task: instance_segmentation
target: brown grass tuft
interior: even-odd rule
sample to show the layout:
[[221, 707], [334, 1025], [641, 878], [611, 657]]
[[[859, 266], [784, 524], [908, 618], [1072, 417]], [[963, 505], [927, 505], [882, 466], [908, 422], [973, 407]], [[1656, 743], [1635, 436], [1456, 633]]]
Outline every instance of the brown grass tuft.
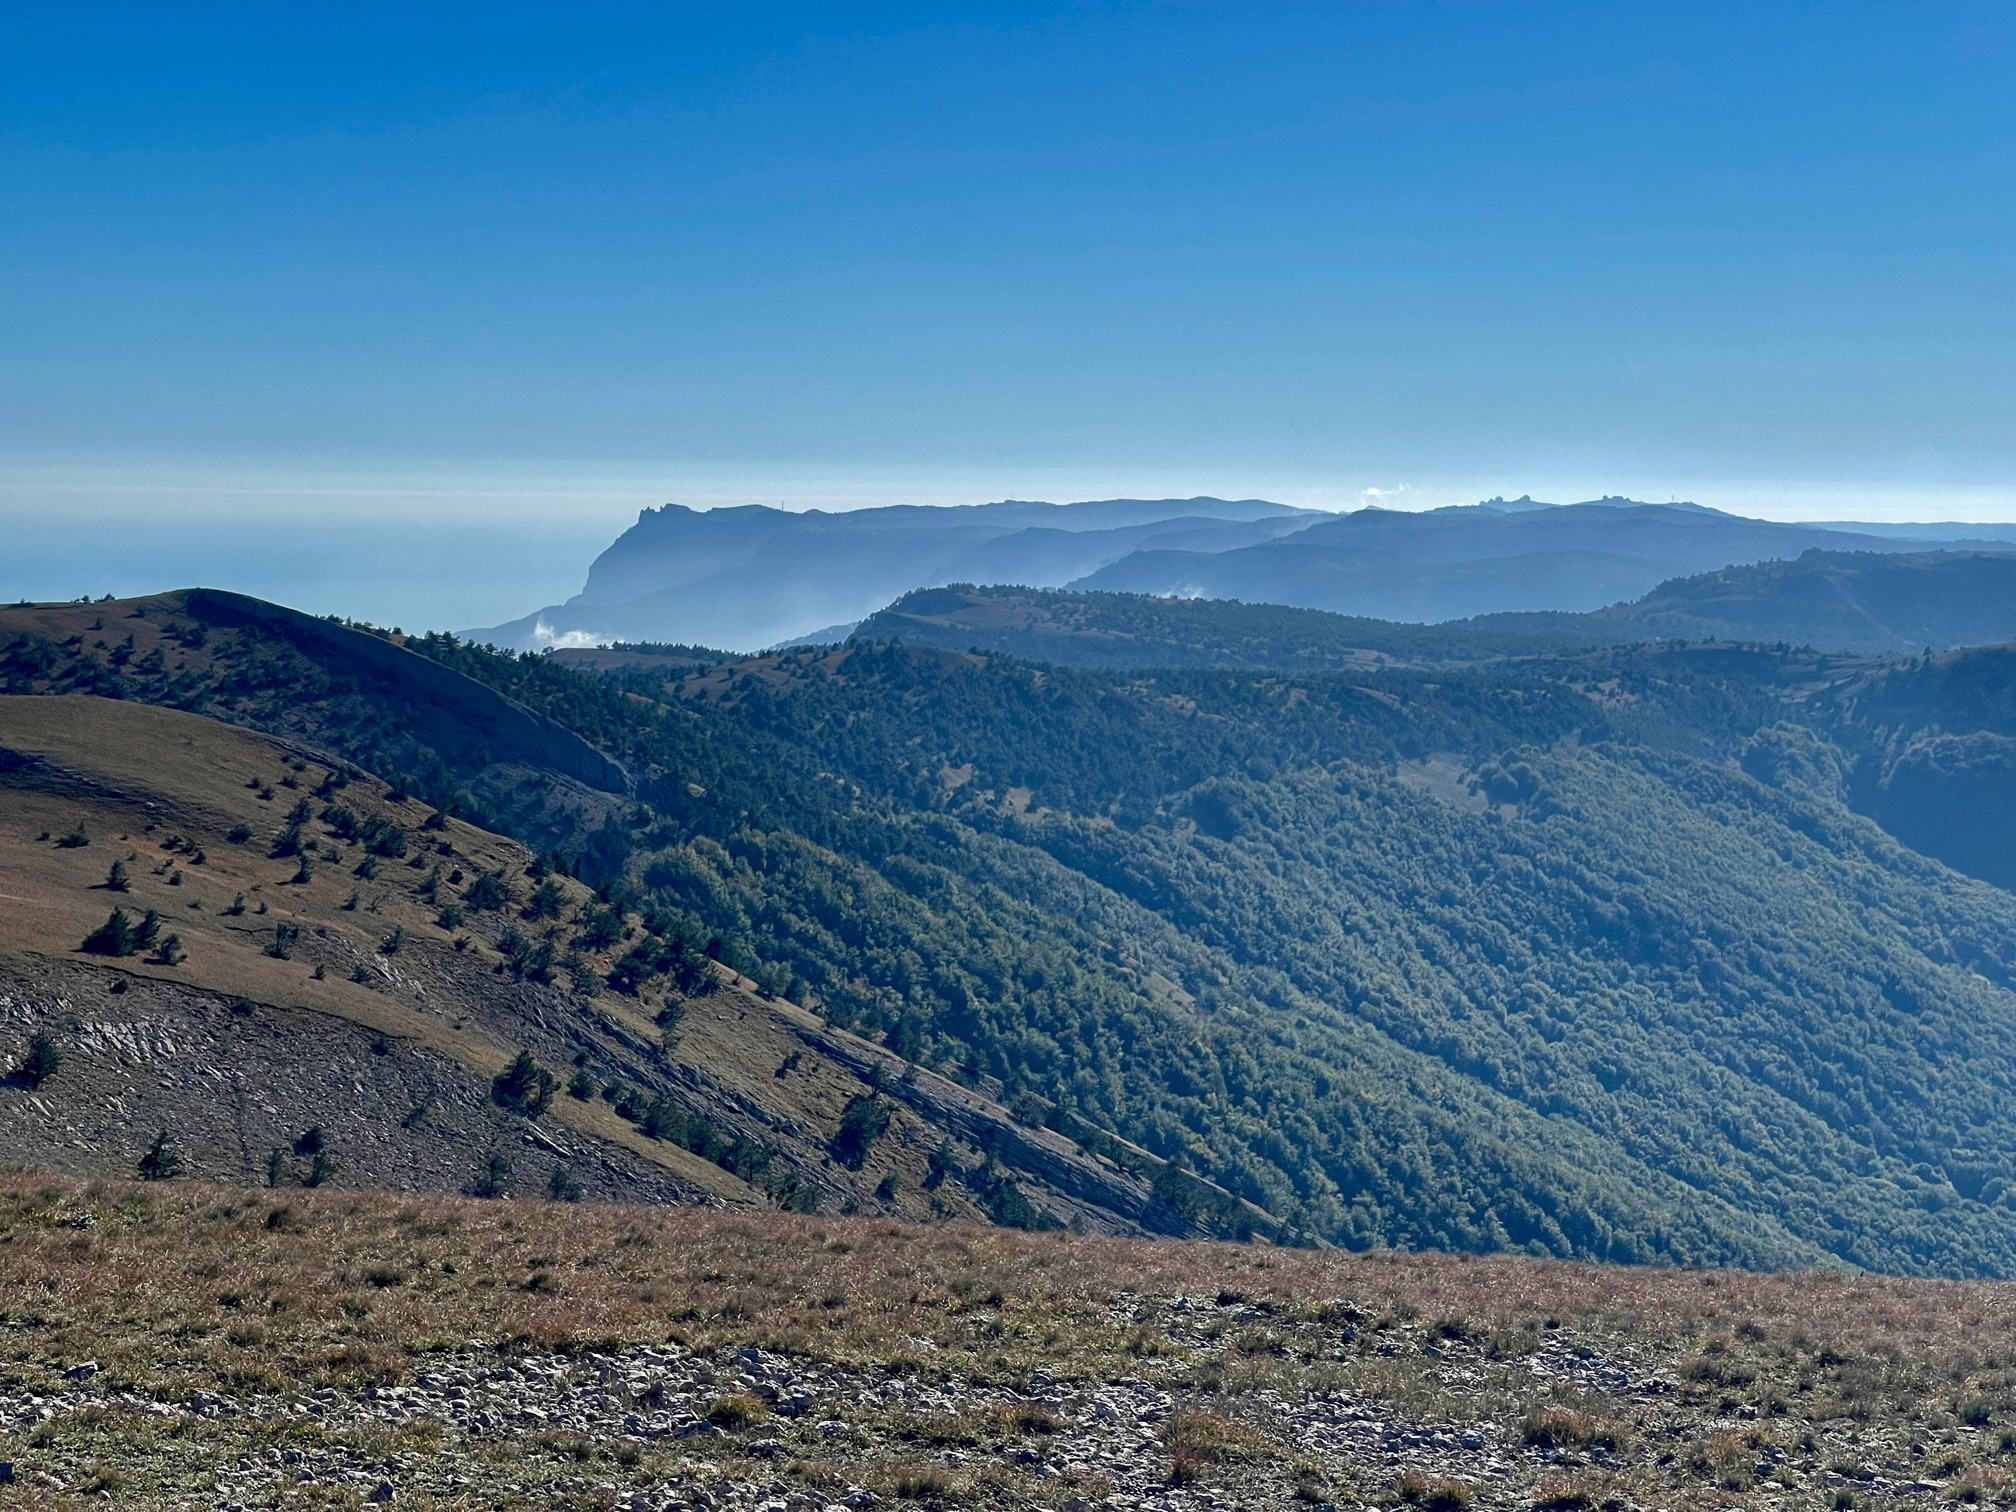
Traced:
[[1468, 1512], [1475, 1499], [1473, 1490], [1465, 1483], [1451, 1479], [1431, 1477], [1420, 1472], [1411, 1470], [1402, 1473], [1395, 1481], [1395, 1493], [1403, 1504], [1420, 1508], [1424, 1512]]
[[708, 1422], [726, 1431], [739, 1431], [763, 1421], [770, 1415], [767, 1405], [754, 1396], [738, 1393], [719, 1397], [710, 1406], [705, 1416]]
[[1596, 1415], [1565, 1406], [1547, 1406], [1529, 1410], [1521, 1421], [1521, 1438], [1526, 1444], [1546, 1449], [1584, 1449], [1593, 1447], [1613, 1451], [1623, 1448], [1632, 1438], [1630, 1426], [1615, 1419]]

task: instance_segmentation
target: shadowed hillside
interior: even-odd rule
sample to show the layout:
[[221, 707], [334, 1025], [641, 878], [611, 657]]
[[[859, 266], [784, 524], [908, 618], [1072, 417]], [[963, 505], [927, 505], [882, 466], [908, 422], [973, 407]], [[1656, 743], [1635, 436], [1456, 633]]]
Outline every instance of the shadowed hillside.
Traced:
[[1614, 624], [1618, 631], [1670, 639], [1716, 639], [1803, 645], [1839, 652], [1875, 655], [2016, 640], [2016, 555], [2007, 552], [1847, 553], [1810, 549], [1791, 561], [1771, 561], [1663, 584], [1635, 603], [1606, 608], [1590, 618]]
[[[952, 650], [984, 650], [1062, 666], [1094, 668], [1218, 668], [1302, 673], [1374, 669], [1392, 663], [1472, 662], [1565, 650], [1627, 638], [1592, 616], [1560, 614], [1506, 615], [1440, 625], [1398, 623], [1271, 604], [1091, 591], [958, 586], [913, 591], [861, 623], [847, 639], [862, 644], [897, 641]], [[563, 660], [593, 656], [593, 652], [561, 652]]]

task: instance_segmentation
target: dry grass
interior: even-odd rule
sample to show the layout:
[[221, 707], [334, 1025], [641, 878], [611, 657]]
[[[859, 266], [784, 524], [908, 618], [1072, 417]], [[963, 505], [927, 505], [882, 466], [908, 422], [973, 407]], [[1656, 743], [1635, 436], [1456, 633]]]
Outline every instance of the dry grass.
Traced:
[[[1008, 1394], [957, 1412], [871, 1412], [850, 1421], [845, 1473], [898, 1504], [1025, 1505], [998, 1477], [1086, 1420], [1087, 1399], [1061, 1410], [1033, 1384], [1149, 1377], [1178, 1398], [1147, 1444], [1165, 1484], [1276, 1488], [1283, 1501], [1402, 1504], [1437, 1512], [1505, 1506], [1506, 1485], [1478, 1483], [1447, 1453], [1364, 1470], [1310, 1462], [1280, 1413], [1308, 1392], [1347, 1390], [1393, 1417], [1458, 1436], [1479, 1424], [1517, 1461], [1518, 1505], [1562, 1511], [1726, 1505], [1729, 1498], [1790, 1497], [1789, 1506], [1858, 1505], [1869, 1479], [1939, 1487], [1953, 1504], [2016, 1504], [2016, 1288], [1874, 1277], [1612, 1269], [1509, 1257], [1317, 1253], [713, 1210], [501, 1202], [319, 1189], [272, 1195], [187, 1183], [89, 1184], [17, 1172], [0, 1174], [0, 1391], [51, 1391], [76, 1361], [96, 1360], [103, 1384], [164, 1400], [404, 1381], [434, 1352], [563, 1353], [668, 1340], [718, 1354], [752, 1344], [788, 1356], [992, 1384]], [[226, 1428], [93, 1409], [37, 1429], [96, 1474], [229, 1449]], [[769, 1405], [726, 1384], [705, 1414], [729, 1431], [722, 1454], [778, 1429]], [[607, 1448], [561, 1437], [508, 1452], [617, 1464]], [[1658, 1391], [1616, 1392], [1573, 1374], [1585, 1365], [1667, 1383]], [[424, 1422], [398, 1431], [400, 1452], [433, 1453]]]
[[1212, 1470], [1221, 1465], [1266, 1459], [1281, 1454], [1280, 1446], [1248, 1424], [1214, 1411], [1188, 1408], [1170, 1415], [1157, 1436], [1172, 1457], [1166, 1479], [1173, 1486], [1191, 1485], [1203, 1481]]
[[1630, 1424], [1563, 1406], [1546, 1406], [1530, 1410], [1521, 1422], [1522, 1440], [1529, 1445], [1552, 1449], [1585, 1449], [1593, 1447], [1614, 1451], [1623, 1448], [1633, 1436]]
[[1468, 1512], [1475, 1499], [1473, 1490], [1465, 1483], [1454, 1479], [1430, 1477], [1417, 1471], [1407, 1471], [1397, 1478], [1394, 1490], [1399, 1501], [1408, 1506], [1421, 1508], [1423, 1512]]
[[[685, 1209], [519, 1203], [322, 1190], [267, 1194], [195, 1184], [84, 1183], [17, 1172], [0, 1175], [0, 1295], [8, 1299], [9, 1374], [38, 1374], [36, 1363], [91, 1356], [141, 1385], [193, 1387], [269, 1374], [340, 1382], [392, 1377], [417, 1353], [476, 1340], [564, 1350], [595, 1341], [658, 1342], [673, 1334], [696, 1347], [752, 1345], [855, 1364], [914, 1355], [922, 1337], [936, 1368], [1004, 1379], [1039, 1363], [1087, 1376], [1139, 1369], [1145, 1335], [1170, 1352], [1167, 1333], [1119, 1304], [1136, 1297], [1239, 1295], [1270, 1311], [1273, 1339], [1257, 1350], [1281, 1379], [1315, 1367], [1296, 1330], [1336, 1330], [1340, 1298], [1370, 1331], [1407, 1327], [1406, 1317], [1467, 1316], [1481, 1336], [1536, 1340], [1553, 1323], [1673, 1366], [1688, 1390], [1755, 1394], [1774, 1361], [1792, 1365], [1845, 1414], [1867, 1399], [1894, 1399], [1906, 1375], [1951, 1397], [1950, 1414], [1986, 1424], [2009, 1412], [2001, 1361], [2016, 1365], [2016, 1292], [2002, 1286], [1871, 1277], [1616, 1269], [1506, 1257], [1317, 1253]], [[1550, 1406], [1528, 1421], [1541, 1442], [1609, 1447], [1624, 1426]], [[1396, 1395], [1418, 1360], [1368, 1360], [1357, 1382]]]
[[739, 1393], [716, 1398], [705, 1414], [707, 1421], [724, 1430], [737, 1431], [756, 1425], [769, 1416], [768, 1408], [759, 1398]]

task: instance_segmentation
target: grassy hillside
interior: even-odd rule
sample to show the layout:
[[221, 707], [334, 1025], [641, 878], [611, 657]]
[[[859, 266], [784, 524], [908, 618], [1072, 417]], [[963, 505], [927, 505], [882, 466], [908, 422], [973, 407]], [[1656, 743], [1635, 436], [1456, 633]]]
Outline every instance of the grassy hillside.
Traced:
[[[548, 659], [502, 657], [438, 638], [406, 645], [578, 733], [635, 779], [635, 795], [594, 805], [558, 778], [510, 785], [470, 767], [493, 813], [556, 835], [585, 876], [663, 913], [769, 992], [1013, 1112], [1089, 1156], [1132, 1142], [1168, 1165], [1144, 1169], [1163, 1201], [1203, 1222], [1247, 1222], [1178, 1176], [1199, 1174], [1263, 1209], [1284, 1233], [1342, 1244], [1508, 1249], [1615, 1259], [1789, 1264], [1833, 1258], [1891, 1270], [1993, 1275], [2016, 1272], [2016, 1123], [2007, 1112], [2016, 1016], [2016, 900], [1911, 851], [1849, 807], [1862, 763], [1883, 758], [1869, 666], [1743, 648], [1609, 648], [1506, 664], [1291, 677], [1202, 671], [1108, 674], [1033, 667], [1004, 658], [876, 646], [582, 676]], [[283, 678], [227, 703], [228, 672], [195, 674], [179, 685], [131, 677], [121, 688], [346, 738], [348, 697], [290, 696]], [[48, 635], [4, 661], [39, 692], [120, 674], [86, 634], [70, 647]], [[263, 666], [271, 648], [243, 630], [210, 632], [211, 667]]]
[[2006, 1503], [2016, 1482], [2011, 1302], [2005, 1287], [1856, 1277], [1602, 1268], [1510, 1257], [1363, 1256], [759, 1214], [332, 1192], [248, 1193], [194, 1183], [84, 1184], [0, 1175], [0, 1458], [14, 1475], [0, 1496], [35, 1508], [397, 1505], [589, 1509], [865, 1505], [1004, 1508], [1324, 1506], [1586, 1512], [1603, 1508], [1906, 1507]]
[[[104, 1176], [132, 1176], [160, 1140], [175, 1173], [272, 1186], [383, 1186], [785, 1207], [1175, 1232], [1208, 1231], [1212, 1225], [1158, 1202], [1154, 1158], [1115, 1143], [1104, 1164], [1056, 1133], [1022, 1127], [985, 1094], [920, 1074], [720, 965], [668, 915], [597, 895], [511, 842], [452, 818], [315, 749], [150, 705], [73, 695], [0, 698], [0, 1066], [0, 1140], [12, 1161]], [[534, 1057], [534, 1083], [508, 1096], [510, 1066], [520, 1051]], [[1247, 1229], [1272, 1227], [1257, 1211], [1237, 1220]]]

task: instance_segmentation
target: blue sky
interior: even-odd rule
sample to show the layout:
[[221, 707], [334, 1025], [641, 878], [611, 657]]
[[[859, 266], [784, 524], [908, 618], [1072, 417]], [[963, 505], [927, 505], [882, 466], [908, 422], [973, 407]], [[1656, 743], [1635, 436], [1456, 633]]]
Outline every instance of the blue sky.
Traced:
[[1214, 491], [1350, 506], [1371, 497], [1430, 504], [1489, 493], [1678, 495], [1779, 515], [2016, 518], [2016, 14], [2001, 5], [1278, 4], [991, 7], [39, 7], [0, 12], [0, 509], [16, 519], [247, 522], [264, 531], [478, 519], [546, 541], [606, 539], [645, 502], [832, 502]]

